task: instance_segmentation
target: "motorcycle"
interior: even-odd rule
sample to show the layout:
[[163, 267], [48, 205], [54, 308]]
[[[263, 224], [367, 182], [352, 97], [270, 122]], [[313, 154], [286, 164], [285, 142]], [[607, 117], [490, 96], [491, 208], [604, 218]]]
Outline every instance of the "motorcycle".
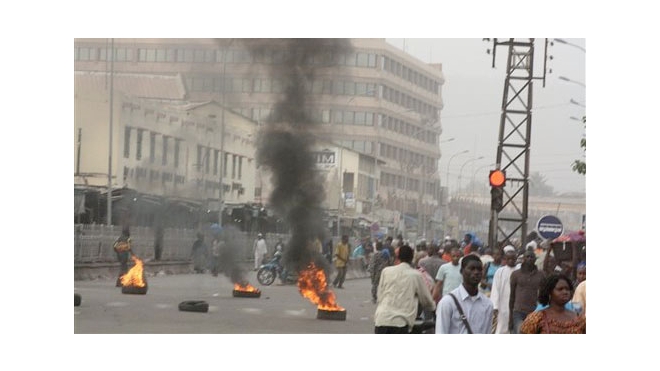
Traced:
[[271, 285], [275, 280], [278, 276], [284, 283], [293, 283], [297, 282], [297, 276], [295, 272], [291, 272], [287, 271], [286, 276], [287, 277], [283, 277], [284, 273], [284, 268], [281, 263], [282, 254], [280, 251], [276, 252], [271, 260], [265, 263], [260, 266], [257, 272], [257, 279], [260, 284], [267, 286]]

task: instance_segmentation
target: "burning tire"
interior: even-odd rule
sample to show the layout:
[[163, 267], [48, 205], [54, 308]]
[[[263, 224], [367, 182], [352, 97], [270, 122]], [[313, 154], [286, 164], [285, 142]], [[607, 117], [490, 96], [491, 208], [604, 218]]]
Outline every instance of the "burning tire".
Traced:
[[144, 287], [134, 286], [123, 286], [121, 290], [122, 294], [131, 294], [144, 295], [146, 294], [148, 289], [146, 285]]
[[207, 302], [203, 301], [184, 301], [179, 304], [179, 311], [198, 312], [208, 312], [209, 305]]
[[271, 285], [275, 280], [276, 276], [276, 272], [274, 270], [267, 268], [260, 268], [257, 273], [257, 279], [260, 284], [267, 286]]
[[317, 319], [328, 320], [338, 320], [345, 321], [346, 319], [346, 311], [344, 310], [331, 310], [317, 309]]
[[74, 306], [80, 306], [81, 304], [81, 295], [79, 294], [74, 293]]

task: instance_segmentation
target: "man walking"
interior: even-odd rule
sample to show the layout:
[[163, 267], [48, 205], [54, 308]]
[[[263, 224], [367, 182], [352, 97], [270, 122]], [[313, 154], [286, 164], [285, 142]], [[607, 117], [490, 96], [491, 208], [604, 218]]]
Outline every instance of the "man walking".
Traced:
[[349, 257], [349, 252], [348, 235], [342, 235], [341, 240], [337, 245], [335, 249], [335, 266], [337, 270], [337, 275], [333, 282], [333, 286], [342, 289], [346, 274], [347, 265]]
[[253, 248], [254, 256], [254, 270], [257, 271], [262, 263], [267, 253], [267, 245], [262, 234], [258, 232], [257, 238], [255, 241]]
[[459, 261], [461, 258], [461, 250], [457, 247], [453, 247], [450, 252], [451, 258], [450, 264], [444, 264], [440, 266], [435, 277], [435, 286], [433, 289], [433, 297], [437, 304], [443, 296], [461, 285], [463, 278], [460, 272]]
[[503, 248], [504, 256], [504, 265], [497, 270], [493, 278], [493, 282], [490, 297], [493, 304], [493, 333], [502, 334], [509, 333], [509, 316], [510, 280], [511, 274], [517, 269], [516, 264], [517, 257], [514, 246], [509, 245]]
[[376, 334], [408, 334], [413, 327], [420, 303], [425, 310], [435, 310], [435, 303], [421, 273], [411, 266], [414, 254], [413, 250], [409, 245], [404, 245], [399, 248], [399, 256], [400, 264], [386, 267], [382, 270], [377, 292], [377, 300], [378, 304], [374, 316]]
[[518, 334], [520, 326], [528, 314], [534, 311], [537, 305], [539, 285], [545, 276], [544, 271], [539, 271], [535, 263], [536, 257], [534, 251], [526, 251], [523, 256], [523, 260], [519, 269], [514, 271], [511, 275], [510, 279], [509, 318], [509, 330], [514, 334]]
[[479, 286], [483, 273], [483, 264], [477, 255], [470, 254], [462, 258], [460, 270], [463, 280], [461, 285], [442, 297], [436, 309], [436, 334], [487, 334], [491, 333], [493, 305], [489, 298], [479, 291]]

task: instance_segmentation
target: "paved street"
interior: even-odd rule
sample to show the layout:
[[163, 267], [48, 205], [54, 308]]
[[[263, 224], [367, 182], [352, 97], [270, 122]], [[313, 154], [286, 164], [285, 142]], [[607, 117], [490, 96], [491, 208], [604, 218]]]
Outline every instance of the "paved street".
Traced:
[[[347, 310], [346, 321], [320, 320], [316, 318], [317, 310], [315, 305], [300, 295], [295, 285], [277, 286], [260, 286], [254, 272], [249, 272], [247, 280], [262, 291], [260, 298], [238, 298], [232, 296], [233, 284], [224, 276], [213, 277], [209, 274], [186, 274], [148, 277], [148, 292], [144, 295], [123, 294], [113, 280], [74, 281], [74, 292], [82, 296], [81, 306], [74, 306], [74, 334], [362, 334], [373, 334], [373, 316], [376, 306], [370, 302], [370, 280], [365, 278], [346, 280], [345, 289], [333, 289], [337, 297], [337, 303]], [[189, 300], [202, 300], [209, 303], [208, 313], [185, 312], [178, 309], [179, 303]]]

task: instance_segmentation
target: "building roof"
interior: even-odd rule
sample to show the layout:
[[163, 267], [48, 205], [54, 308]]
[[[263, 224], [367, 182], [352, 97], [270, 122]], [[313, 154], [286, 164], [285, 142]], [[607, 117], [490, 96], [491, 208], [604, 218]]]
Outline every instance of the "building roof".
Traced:
[[[183, 80], [180, 74], [148, 74], [126, 73], [113, 73], [113, 90], [130, 96], [143, 98], [177, 100], [185, 99], [187, 95]], [[104, 91], [110, 89], [110, 74], [106, 72], [74, 71], [74, 91], [76, 94], [80, 93]]]

